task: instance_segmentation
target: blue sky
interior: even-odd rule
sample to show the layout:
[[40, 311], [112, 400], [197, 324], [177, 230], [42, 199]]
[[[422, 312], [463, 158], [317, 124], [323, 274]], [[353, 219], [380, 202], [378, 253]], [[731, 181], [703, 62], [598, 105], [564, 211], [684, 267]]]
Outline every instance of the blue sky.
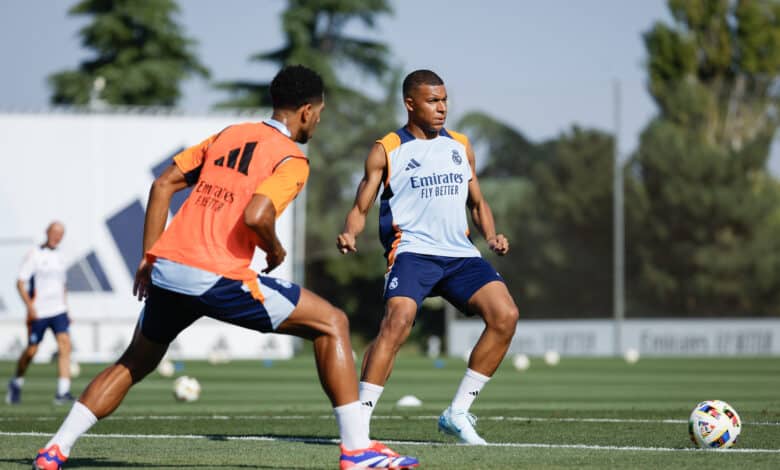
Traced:
[[[619, 144], [623, 152], [634, 150], [638, 134], [656, 111], [645, 87], [645, 53], [641, 36], [657, 20], [669, 20], [664, 0], [547, 0], [543, 1], [501, 0], [476, 2], [461, 0], [394, 0], [395, 15], [383, 18], [373, 36], [391, 46], [394, 61], [406, 72], [419, 68], [435, 69], [445, 80], [451, 100], [452, 121], [465, 112], [479, 109], [504, 120], [533, 139], [550, 138], [576, 124], [608, 130], [614, 129], [613, 87], [616, 80], [620, 82], [622, 100]], [[3, 61], [3, 72], [0, 76], [0, 109], [44, 109], [50, 96], [46, 81], [48, 74], [75, 66], [90, 53], [80, 47], [77, 31], [86, 20], [65, 14], [74, 1], [4, 0], [0, 3], [0, 55]], [[279, 17], [287, 2], [280, 0], [180, 0], [181, 13], [177, 19], [188, 35], [198, 40], [197, 50], [204, 64], [212, 70], [213, 80], [248, 79], [269, 79], [275, 71], [272, 67], [248, 62], [251, 54], [276, 48], [283, 42]], [[180, 109], [201, 114], [226, 95], [210, 89], [207, 82], [196, 79], [186, 82]]]

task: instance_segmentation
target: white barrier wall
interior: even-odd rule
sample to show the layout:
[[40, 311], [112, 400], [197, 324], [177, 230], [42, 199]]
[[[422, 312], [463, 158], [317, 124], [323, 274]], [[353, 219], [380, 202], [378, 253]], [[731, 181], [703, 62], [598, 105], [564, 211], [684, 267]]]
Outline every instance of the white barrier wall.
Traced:
[[[147, 111], [104, 114], [50, 111], [46, 113], [0, 113], [3, 170], [0, 174], [0, 333], [0, 357], [6, 357], [19, 337], [19, 328], [23, 328], [25, 311], [15, 287], [17, 272], [23, 256], [32, 246], [43, 242], [45, 226], [53, 219], [64, 221], [66, 232], [60, 250], [68, 268], [69, 311], [74, 321], [74, 335], [100, 339], [84, 345], [82, 353], [91, 352], [93, 360], [114, 359], [118, 343], [126, 343], [142, 305], [132, 297], [132, 278], [140, 258], [144, 212], [151, 183], [171, 162], [171, 157], [184, 148], [195, 144], [233, 123], [262, 120], [266, 115], [242, 116], [223, 114], [192, 116], [151, 113]], [[262, 335], [250, 340], [236, 326], [225, 330], [213, 330], [213, 335], [197, 333], [204, 348], [190, 347], [188, 340], [181, 339], [181, 355], [189, 357], [205, 357], [211, 336], [223, 335], [229, 345], [249, 342], [240, 354], [264, 354]], [[286, 261], [271, 274], [291, 280], [294, 251], [294, 203], [277, 222], [276, 228], [287, 251]], [[178, 193], [172, 202], [172, 214], [178, 210], [187, 195]], [[259, 250], [253, 266], [258, 269], [264, 268], [265, 258]], [[276, 357], [280, 351], [292, 351], [291, 342], [268, 354]]]
[[[622, 351], [632, 348], [647, 356], [780, 356], [780, 319], [704, 319], [640, 319], [624, 320], [622, 331]], [[611, 320], [564, 320], [550, 321], [520, 320], [510, 348], [510, 353], [524, 353], [530, 355], [541, 355], [552, 349], [563, 355], [576, 356], [610, 356], [615, 354], [615, 323]], [[460, 357], [474, 346], [483, 329], [483, 322], [476, 320], [454, 320], [449, 323], [447, 343], [449, 355]]]
[[[172, 359], [205, 359], [215, 352], [230, 359], [288, 359], [294, 355], [294, 338], [284, 335], [258, 333], [254, 331], [223, 323], [209, 318], [201, 318], [179, 335], [169, 347], [168, 356]], [[73, 360], [77, 362], [112, 362], [118, 358], [130, 342], [136, 323], [130, 319], [83, 319], [74, 321], [70, 329], [73, 346]], [[0, 320], [0, 359], [16, 360], [26, 344], [26, 329], [22, 321], [14, 320]], [[45, 335], [35, 359], [36, 363], [50, 361], [57, 348], [53, 335], [49, 331]]]

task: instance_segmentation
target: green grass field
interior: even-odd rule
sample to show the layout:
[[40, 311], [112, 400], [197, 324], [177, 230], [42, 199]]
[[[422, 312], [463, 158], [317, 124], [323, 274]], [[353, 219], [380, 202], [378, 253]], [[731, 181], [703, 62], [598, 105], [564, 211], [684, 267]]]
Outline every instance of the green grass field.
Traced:
[[[436, 418], [449, 402], [466, 366], [462, 360], [448, 359], [437, 369], [431, 359], [402, 356], [377, 408], [371, 436], [383, 440], [399, 451], [419, 457], [423, 469], [614, 468], [780, 468], [780, 359], [644, 359], [632, 366], [618, 359], [562, 359], [559, 365], [551, 368], [536, 358], [527, 372], [516, 372], [507, 360], [471, 409], [480, 418], [477, 429], [492, 445], [477, 447], [461, 446], [436, 431]], [[186, 362], [178, 373], [198, 377], [204, 391], [196, 403], [177, 403], [172, 396], [172, 380], [154, 374], [134, 388], [116, 413], [91, 429], [75, 446], [66, 468], [195, 468], [334, 469], [338, 463], [337, 431], [330, 407], [318, 383], [312, 358], [308, 355], [289, 361], [239, 361], [216, 366], [198, 362]], [[53, 365], [33, 365], [29, 371], [21, 406], [0, 406], [0, 469], [27, 469], [33, 455], [57, 428], [68, 409], [51, 405], [55, 382]], [[743, 431], [735, 448], [725, 451], [695, 450], [687, 436], [687, 418], [697, 401], [721, 398], [734, 406], [743, 418]], [[78, 393], [103, 366], [83, 364], [81, 376], [73, 384]], [[395, 402], [408, 393], [423, 400], [422, 408], [396, 409]], [[11, 362], [0, 362], [4, 377], [12, 372]]]

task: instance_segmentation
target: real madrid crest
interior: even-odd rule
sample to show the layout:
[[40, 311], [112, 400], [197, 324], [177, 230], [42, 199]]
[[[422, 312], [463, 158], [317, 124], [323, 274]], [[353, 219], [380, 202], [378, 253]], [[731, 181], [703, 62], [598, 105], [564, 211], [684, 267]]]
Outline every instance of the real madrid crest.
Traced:
[[455, 148], [453, 151], [452, 149], [452, 159], [455, 164], [459, 165], [462, 163], [462, 159], [459, 153]]

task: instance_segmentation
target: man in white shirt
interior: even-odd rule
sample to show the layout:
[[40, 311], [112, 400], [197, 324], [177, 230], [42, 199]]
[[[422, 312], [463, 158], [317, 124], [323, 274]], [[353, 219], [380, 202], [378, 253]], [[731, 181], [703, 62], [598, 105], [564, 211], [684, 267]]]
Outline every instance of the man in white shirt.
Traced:
[[54, 403], [59, 404], [71, 403], [74, 399], [70, 392], [70, 363], [71, 343], [68, 329], [70, 321], [67, 313], [66, 294], [66, 266], [56, 250], [64, 235], [64, 225], [60, 222], [55, 221], [47, 226], [45, 243], [31, 250], [25, 258], [20, 269], [17, 284], [17, 289], [27, 309], [28, 344], [18, 360], [15, 376], [9, 381], [5, 403], [18, 404], [21, 400], [21, 392], [24, 381], [24, 375], [37, 350], [46, 330], [51, 328], [58, 344], [58, 380]]

